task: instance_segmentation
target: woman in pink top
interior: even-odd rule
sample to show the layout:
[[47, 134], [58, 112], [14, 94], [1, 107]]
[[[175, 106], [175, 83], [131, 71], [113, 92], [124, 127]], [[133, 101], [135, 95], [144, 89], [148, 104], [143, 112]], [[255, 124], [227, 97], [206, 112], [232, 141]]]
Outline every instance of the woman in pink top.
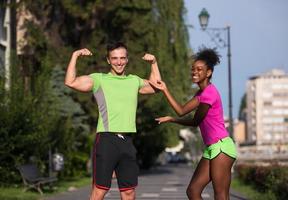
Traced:
[[189, 199], [202, 199], [201, 194], [206, 185], [211, 181], [213, 186], [215, 199], [224, 200], [229, 199], [229, 191], [231, 180], [231, 169], [236, 157], [236, 150], [235, 145], [224, 126], [223, 111], [221, 98], [217, 89], [210, 81], [214, 70], [214, 66], [220, 63], [219, 56], [215, 50], [206, 48], [199, 51], [195, 56], [195, 57], [191, 72], [192, 78], [192, 82], [197, 84], [199, 86], [199, 90], [193, 98], [183, 105], [178, 103], [171, 94], [163, 81], [160, 81], [156, 83], [150, 83], [163, 92], [172, 107], [179, 116], [182, 116], [194, 110], [196, 111], [194, 115], [193, 119], [176, 118], [169, 116], [157, 118], [158, 123], [171, 122], [189, 126], [200, 127], [202, 137], [206, 147], [204, 150], [203, 156], [198, 164], [192, 177], [186, 192]]

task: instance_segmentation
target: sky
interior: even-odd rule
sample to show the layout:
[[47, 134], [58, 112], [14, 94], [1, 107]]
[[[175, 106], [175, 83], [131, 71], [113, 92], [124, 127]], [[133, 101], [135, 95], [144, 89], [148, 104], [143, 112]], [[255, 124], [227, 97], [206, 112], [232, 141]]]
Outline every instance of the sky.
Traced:
[[[186, 23], [194, 27], [188, 29], [190, 46], [194, 53], [203, 45], [213, 48], [216, 46], [209, 35], [201, 30], [199, 22], [198, 16], [202, 9], [206, 8], [210, 16], [208, 26], [208, 28], [223, 28], [228, 25], [231, 26], [231, 63], [233, 119], [237, 118], [242, 97], [245, 93], [247, 81], [250, 77], [264, 73], [274, 68], [281, 69], [288, 73], [288, 0], [184, 0], [187, 12], [185, 16]], [[221, 94], [225, 116], [228, 116], [228, 73], [227, 48], [219, 48], [217, 49], [221, 56], [221, 61], [220, 65], [215, 67], [212, 80], [219, 90]], [[225, 35], [220, 36], [227, 41]]]

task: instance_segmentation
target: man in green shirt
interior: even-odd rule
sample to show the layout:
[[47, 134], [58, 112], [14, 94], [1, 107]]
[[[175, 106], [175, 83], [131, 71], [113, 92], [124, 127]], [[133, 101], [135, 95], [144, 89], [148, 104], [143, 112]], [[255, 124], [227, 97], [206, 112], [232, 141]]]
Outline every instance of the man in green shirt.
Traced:
[[151, 94], [155, 93], [155, 89], [149, 84], [149, 81], [155, 82], [161, 80], [161, 78], [155, 56], [149, 54], [145, 54], [142, 59], [151, 64], [151, 72], [149, 80], [143, 79], [135, 75], [126, 75], [125, 71], [128, 60], [128, 54], [127, 47], [121, 42], [111, 44], [107, 45], [107, 61], [111, 68], [109, 74], [99, 73], [94, 73], [89, 75], [79, 76], [76, 75], [76, 62], [79, 56], [90, 56], [93, 54], [87, 49], [82, 49], [74, 51], [67, 69], [65, 80], [65, 84], [71, 88], [81, 92], [88, 92], [92, 91], [97, 102], [99, 113], [97, 128], [97, 133], [93, 150], [93, 186], [90, 200], [102, 200], [109, 189], [111, 185], [112, 172], [115, 171], [117, 177], [118, 185], [122, 199], [126, 200], [135, 199], [135, 191], [138, 181], [138, 168], [136, 156], [136, 150], [129, 135], [136, 133], [136, 116], [138, 93], [143, 94]]

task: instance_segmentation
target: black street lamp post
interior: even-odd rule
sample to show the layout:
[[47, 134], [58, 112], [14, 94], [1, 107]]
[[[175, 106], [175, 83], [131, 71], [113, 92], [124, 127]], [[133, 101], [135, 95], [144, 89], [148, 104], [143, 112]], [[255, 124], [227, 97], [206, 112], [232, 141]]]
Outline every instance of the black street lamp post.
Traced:
[[[231, 66], [231, 52], [230, 31], [230, 27], [229, 25], [223, 28], [207, 28], [210, 15], [209, 14], [205, 8], [203, 8], [199, 15], [199, 19], [202, 30], [206, 32], [211, 38], [217, 46], [217, 47], [222, 48], [227, 48], [228, 68], [228, 88], [229, 118], [229, 129], [230, 135], [234, 140], [234, 131], [232, 103], [232, 87]], [[221, 36], [221, 32], [225, 32], [223, 31], [227, 32], [227, 41], [223, 40]]]

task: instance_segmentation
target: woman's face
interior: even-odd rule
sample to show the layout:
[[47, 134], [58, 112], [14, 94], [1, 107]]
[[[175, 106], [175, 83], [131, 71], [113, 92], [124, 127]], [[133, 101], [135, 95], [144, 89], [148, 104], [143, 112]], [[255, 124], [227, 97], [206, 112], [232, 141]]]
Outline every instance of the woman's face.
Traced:
[[193, 63], [191, 70], [192, 82], [195, 83], [200, 83], [206, 80], [209, 80], [209, 78], [212, 74], [212, 73], [211, 69], [207, 67], [206, 62], [201, 60], [199, 60]]

